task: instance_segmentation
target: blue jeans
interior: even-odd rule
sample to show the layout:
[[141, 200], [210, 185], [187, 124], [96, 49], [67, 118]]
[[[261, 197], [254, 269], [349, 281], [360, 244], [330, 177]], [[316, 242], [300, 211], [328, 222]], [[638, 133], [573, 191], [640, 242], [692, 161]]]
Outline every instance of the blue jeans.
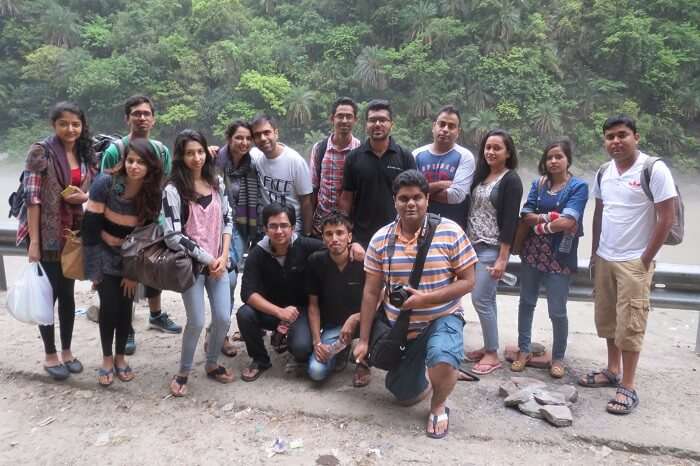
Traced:
[[480, 243], [473, 245], [479, 261], [476, 265], [475, 270], [475, 286], [471, 294], [472, 303], [479, 317], [484, 341], [484, 349], [488, 352], [496, 352], [499, 346], [498, 337], [497, 312], [496, 292], [498, 281], [493, 279], [486, 268], [493, 266], [499, 254], [500, 247]]
[[229, 326], [231, 313], [229, 286], [229, 278], [227, 274], [217, 279], [205, 274], [199, 274], [194, 284], [182, 293], [182, 297], [187, 317], [187, 322], [183, 333], [180, 372], [187, 374], [191, 369], [198, 340], [205, 323], [205, 313], [204, 290], [206, 289], [209, 300], [212, 315], [211, 324], [211, 330], [206, 359], [207, 366], [215, 366]]
[[453, 314], [435, 319], [416, 339], [409, 341], [406, 352], [399, 366], [386, 374], [385, 387], [400, 401], [408, 401], [416, 398], [429, 386], [426, 377], [426, 367], [431, 368], [441, 363], [448, 364], [458, 370], [464, 357], [463, 336], [464, 319], [459, 315]]
[[[325, 363], [319, 361], [316, 357], [315, 353], [312, 353], [309, 360], [307, 373], [312, 380], [320, 382], [327, 378], [333, 371], [336, 365], [336, 355], [328, 359]], [[342, 326], [336, 326], [323, 329], [321, 335], [321, 343], [328, 345], [335, 343], [339, 339]]]
[[520, 299], [518, 313], [518, 344], [521, 352], [530, 353], [532, 323], [534, 312], [538, 298], [540, 283], [546, 287], [548, 310], [553, 329], [553, 339], [552, 358], [557, 361], [564, 358], [567, 345], [568, 332], [567, 301], [571, 275], [542, 272], [526, 264], [522, 264], [520, 275]]

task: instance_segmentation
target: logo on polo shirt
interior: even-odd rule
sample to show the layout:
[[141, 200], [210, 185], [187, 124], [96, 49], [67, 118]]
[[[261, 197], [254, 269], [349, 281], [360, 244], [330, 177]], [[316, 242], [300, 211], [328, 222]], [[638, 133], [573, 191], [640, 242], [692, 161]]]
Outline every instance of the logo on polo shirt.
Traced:
[[641, 182], [638, 180], [632, 180], [627, 184], [632, 188], [637, 189], [637, 188], [641, 188]]

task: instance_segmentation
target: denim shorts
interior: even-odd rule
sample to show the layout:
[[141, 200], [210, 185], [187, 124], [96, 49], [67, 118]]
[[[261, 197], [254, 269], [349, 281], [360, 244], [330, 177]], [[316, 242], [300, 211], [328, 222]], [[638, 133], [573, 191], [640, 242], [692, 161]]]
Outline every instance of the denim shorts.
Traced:
[[399, 366], [387, 373], [385, 381], [386, 388], [400, 401], [407, 401], [417, 397], [429, 386], [426, 377], [426, 367], [431, 368], [441, 363], [448, 364], [456, 369], [459, 368], [464, 356], [463, 331], [464, 321], [460, 314], [452, 314], [435, 319], [416, 339], [409, 341], [407, 350]]

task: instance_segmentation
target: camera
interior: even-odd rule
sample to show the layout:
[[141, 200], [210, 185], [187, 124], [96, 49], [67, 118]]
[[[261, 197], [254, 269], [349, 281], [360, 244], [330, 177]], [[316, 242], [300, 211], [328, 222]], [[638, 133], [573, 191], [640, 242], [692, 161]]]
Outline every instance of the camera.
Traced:
[[410, 295], [403, 284], [391, 284], [389, 292], [389, 301], [391, 305], [399, 309], [409, 297]]

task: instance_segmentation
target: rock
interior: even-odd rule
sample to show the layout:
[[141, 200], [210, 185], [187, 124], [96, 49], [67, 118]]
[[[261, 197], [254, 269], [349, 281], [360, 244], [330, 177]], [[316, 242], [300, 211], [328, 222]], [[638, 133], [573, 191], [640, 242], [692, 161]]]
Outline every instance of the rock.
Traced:
[[528, 377], [511, 377], [510, 379], [518, 388], [522, 389], [527, 387], [534, 388], [546, 387], [546, 383], [537, 379], [532, 378]]
[[533, 397], [539, 404], [544, 405], [565, 405], [566, 401], [564, 396], [562, 393], [549, 391], [550, 390], [540, 389], [533, 392]]
[[103, 446], [105, 446], [109, 444], [111, 439], [109, 432], [105, 432], [98, 435], [94, 445], [98, 447]]
[[605, 458], [610, 455], [613, 451], [613, 450], [608, 447], [604, 445], [598, 449], [592, 448], [597, 458]]
[[94, 392], [90, 390], [79, 390], [74, 393], [77, 398], [88, 399], [92, 398], [94, 394]]
[[571, 426], [573, 422], [572, 414], [569, 408], [565, 406], [547, 405], [540, 407], [540, 414], [551, 424], [558, 427], [564, 427]]
[[332, 455], [320, 455], [316, 460], [316, 464], [322, 466], [339, 466], [340, 462], [336, 456]]
[[519, 390], [517, 386], [514, 383], [510, 382], [503, 382], [499, 387], [499, 396], [504, 398], [509, 396], [513, 394]]
[[578, 400], [579, 395], [576, 387], [572, 385], [564, 385], [556, 389], [558, 392], [564, 395], [564, 397], [567, 402], [574, 403]]
[[522, 389], [524, 390], [520, 390], [505, 398], [504, 401], [505, 406], [514, 407], [527, 402], [533, 400], [533, 395], [531, 390]]
[[534, 341], [531, 345], [530, 350], [532, 354], [537, 355], [545, 354], [546, 348], [543, 344], [535, 342]]
[[221, 408], [223, 412], [228, 412], [233, 410], [234, 408], [234, 403], [227, 403]]
[[530, 399], [529, 401], [522, 403], [518, 405], [518, 409], [524, 414], [531, 417], [541, 419], [544, 417], [540, 412], [541, 407], [534, 399]]

